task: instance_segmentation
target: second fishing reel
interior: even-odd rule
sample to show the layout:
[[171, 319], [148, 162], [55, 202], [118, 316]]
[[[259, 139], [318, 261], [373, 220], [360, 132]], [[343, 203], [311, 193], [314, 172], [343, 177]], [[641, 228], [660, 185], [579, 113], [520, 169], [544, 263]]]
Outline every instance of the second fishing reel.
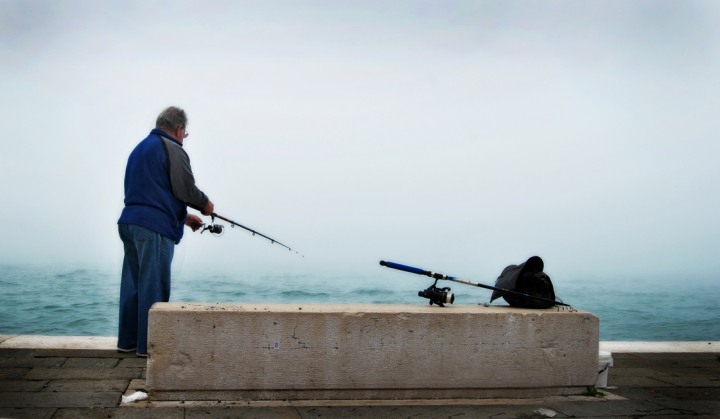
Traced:
[[441, 307], [444, 307], [444, 304], [453, 304], [454, 300], [454, 294], [450, 292], [452, 288], [448, 287], [437, 288], [437, 278], [433, 285], [432, 285], [423, 291], [418, 291], [418, 296], [426, 298], [430, 300], [429, 303], [431, 305], [435, 304]]

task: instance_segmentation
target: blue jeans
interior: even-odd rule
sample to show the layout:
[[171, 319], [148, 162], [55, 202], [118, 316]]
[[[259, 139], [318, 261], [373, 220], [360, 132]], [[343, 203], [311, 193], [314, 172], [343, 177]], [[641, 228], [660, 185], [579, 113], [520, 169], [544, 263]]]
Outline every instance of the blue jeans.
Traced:
[[156, 302], [169, 302], [171, 283], [171, 264], [174, 252], [174, 244], [173, 240], [144, 227], [133, 224], [118, 224], [119, 233], [124, 245], [124, 257], [121, 280], [119, 316], [118, 348], [127, 349], [137, 348], [137, 354], [147, 354], [148, 315], [150, 307]]

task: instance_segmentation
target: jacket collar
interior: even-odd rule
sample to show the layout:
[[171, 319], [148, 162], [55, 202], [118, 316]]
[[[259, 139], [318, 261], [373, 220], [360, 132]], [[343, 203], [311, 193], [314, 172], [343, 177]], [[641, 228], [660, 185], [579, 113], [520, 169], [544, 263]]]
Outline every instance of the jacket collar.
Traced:
[[155, 128], [151, 132], [151, 134], [155, 134], [166, 138], [174, 142], [182, 147], [183, 144], [173, 138], [163, 130]]

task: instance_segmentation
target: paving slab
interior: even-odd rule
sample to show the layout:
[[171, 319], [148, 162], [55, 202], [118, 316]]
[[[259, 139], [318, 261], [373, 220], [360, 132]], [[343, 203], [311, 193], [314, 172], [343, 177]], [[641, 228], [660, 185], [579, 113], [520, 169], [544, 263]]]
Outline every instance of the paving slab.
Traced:
[[213, 407], [209, 408], [185, 408], [185, 419], [240, 419], [302, 419], [302, 417], [295, 408], [289, 407]]
[[130, 379], [139, 378], [142, 371], [138, 368], [46, 368], [33, 368], [22, 378], [27, 379], [33, 379], [37, 380], [42, 379], [56, 380], [61, 379], [87, 379], [96, 380], [119, 379]]
[[661, 387], [652, 388], [624, 387], [620, 387], [612, 390], [613, 393], [634, 401], [646, 401], [662, 405], [664, 403], [672, 400], [673, 399], [661, 393]]
[[[184, 409], [180, 408], [154, 409], [132, 409], [116, 408], [94, 409], [76, 409], [65, 408], [59, 409], [52, 419], [147, 419], [182, 419], [186, 416]], [[213, 419], [206, 415], [205, 419]]]
[[147, 368], [147, 358], [139, 357], [135, 357], [133, 358], [122, 358], [117, 366], [119, 368]]
[[649, 377], [656, 378], [667, 377], [671, 377], [672, 375], [663, 372], [659, 372], [653, 369], [649, 368], [631, 368], [614, 366], [609, 368], [608, 379], [609, 381], [616, 377]]
[[0, 408], [0, 418], [7, 419], [51, 419], [57, 410], [56, 408]]
[[[537, 409], [550, 407], [539, 405], [513, 405], [511, 406], [359, 406], [337, 407], [318, 407], [296, 408], [303, 419], [351, 418], [416, 419], [453, 418], [486, 418], [501, 419], [538, 418], [543, 417], [534, 413]], [[559, 412], [555, 417], [560, 418], [567, 417]]]
[[666, 396], [679, 400], [703, 400], [720, 401], [720, 388], [658, 388], [656, 391]]
[[35, 350], [31, 349], [26, 349], [4, 348], [0, 348], [0, 358], [33, 358], [35, 354]]
[[642, 377], [626, 376], [622, 376], [618, 377], [609, 377], [608, 384], [612, 386], [623, 387], [677, 387], [677, 385], [667, 381], [673, 377], [663, 378]]
[[0, 368], [0, 379], [14, 379], [24, 377], [32, 368]]
[[651, 402], [643, 401], [628, 400], [626, 401], [617, 401], [600, 404], [591, 404], [579, 402], [569, 402], [550, 405], [551, 409], [569, 417], [598, 417], [603, 418], [611, 416], [624, 416], [663, 415], [676, 415], [683, 412]]
[[687, 387], [689, 388], [698, 387], [715, 388], [720, 387], [720, 379], [716, 378], [706, 377], [669, 377], [667, 378], [656, 378], [659, 380], [667, 382], [680, 387]]
[[[656, 416], [654, 415], [642, 416], [642, 419], [720, 419], [720, 414], [701, 414], [697, 415], [693, 414], [680, 414], [682, 415], [664, 416]], [[615, 418], [610, 419], [627, 419], [626, 417], [622, 418], [619, 417]]]
[[120, 400], [120, 392], [59, 392], [55, 393], [37, 392], [2, 392], [0, 395], [0, 407], [116, 407]]
[[45, 367], [49, 368], [62, 366], [66, 362], [67, 358], [63, 357], [43, 357], [37, 358], [33, 356], [28, 356], [26, 357], [0, 357], [0, 368], [13, 367]]
[[666, 373], [672, 376], [679, 377], [702, 377], [720, 379], [720, 368], [670, 368], [658, 367], [654, 369], [659, 372]]
[[84, 380], [55, 380], [49, 381], [46, 387], [41, 390], [45, 392], [124, 392], [131, 380]]
[[718, 414], [720, 411], [720, 401], [704, 400], [682, 400], [671, 399], [662, 402], [662, 405], [666, 407], [677, 411], [684, 414]]
[[40, 391], [49, 382], [46, 380], [41, 380], [37, 381], [31, 380], [0, 380], [0, 392], [32, 391]]
[[112, 368], [116, 366], [120, 362], [120, 358], [69, 358], [66, 363], [61, 367], [66, 368]]

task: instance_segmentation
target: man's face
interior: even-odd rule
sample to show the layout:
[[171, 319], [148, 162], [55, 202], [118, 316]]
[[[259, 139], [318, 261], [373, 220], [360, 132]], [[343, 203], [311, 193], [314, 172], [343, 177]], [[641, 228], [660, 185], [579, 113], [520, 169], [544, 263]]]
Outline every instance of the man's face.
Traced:
[[175, 138], [182, 142], [189, 134], [186, 130], [184, 126], [181, 125], [175, 130], [174, 134]]

